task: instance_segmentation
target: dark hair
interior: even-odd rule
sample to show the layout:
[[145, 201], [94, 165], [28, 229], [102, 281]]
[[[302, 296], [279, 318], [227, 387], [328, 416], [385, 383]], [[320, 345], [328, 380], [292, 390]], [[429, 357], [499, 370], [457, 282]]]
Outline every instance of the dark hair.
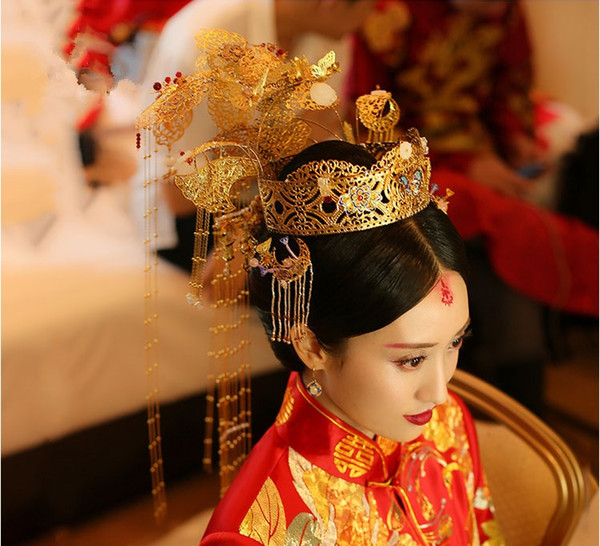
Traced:
[[[384, 226], [356, 232], [302, 238], [309, 247], [314, 274], [308, 326], [326, 350], [336, 354], [342, 350], [346, 339], [380, 329], [389, 324], [420, 302], [431, 290], [443, 269], [457, 271], [466, 281], [467, 263], [462, 239], [449, 219], [435, 204], [431, 204], [412, 217]], [[316, 160], [337, 159], [369, 167], [377, 160], [362, 147], [342, 141], [326, 141], [311, 146], [293, 158], [280, 173], [280, 181], [303, 164]], [[253, 269], [250, 275], [250, 295], [269, 337], [272, 331], [271, 312], [271, 275], [262, 277]], [[289, 369], [301, 371], [304, 366], [292, 346], [281, 342], [271, 341], [272, 347], [278, 359]], [[265, 230], [260, 236], [260, 241], [272, 236], [277, 251], [280, 236]]]

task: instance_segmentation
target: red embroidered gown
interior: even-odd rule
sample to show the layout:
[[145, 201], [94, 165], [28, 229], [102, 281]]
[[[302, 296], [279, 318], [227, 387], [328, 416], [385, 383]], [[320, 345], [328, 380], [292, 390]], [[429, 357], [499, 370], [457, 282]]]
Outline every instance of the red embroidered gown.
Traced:
[[446, 404], [436, 407], [432, 420], [424, 427], [423, 434], [412, 442], [398, 443], [381, 437], [369, 438], [331, 414], [309, 395], [298, 373], [292, 373], [277, 420], [255, 447], [233, 483], [215, 510], [201, 544], [324, 545], [432, 545], [504, 545], [498, 525], [493, 516], [493, 507], [480, 462], [473, 420], [462, 401], [452, 394]]

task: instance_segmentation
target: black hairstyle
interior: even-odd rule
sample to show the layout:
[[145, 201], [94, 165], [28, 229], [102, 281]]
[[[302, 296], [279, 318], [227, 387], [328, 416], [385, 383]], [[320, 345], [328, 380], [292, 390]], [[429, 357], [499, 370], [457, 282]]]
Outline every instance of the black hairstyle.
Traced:
[[[432, 203], [423, 210], [409, 218], [384, 226], [362, 231], [339, 234], [303, 237], [310, 251], [314, 274], [308, 326], [324, 349], [334, 354], [342, 352], [346, 339], [377, 330], [391, 323], [421, 301], [431, 290], [444, 270], [456, 271], [467, 281], [467, 261], [462, 239], [445, 213]], [[279, 176], [279, 180], [285, 180], [288, 174], [311, 161], [337, 159], [368, 167], [376, 162], [375, 157], [362, 147], [342, 141], [326, 141], [312, 145], [296, 156], [284, 167]], [[250, 274], [250, 297], [257, 310], [269, 337], [272, 331], [271, 310], [271, 275], [261, 276], [255, 267]], [[300, 371], [305, 367], [292, 346], [282, 342], [272, 341], [271, 345], [276, 356], [287, 369]], [[259, 236], [260, 242], [271, 236], [276, 250], [285, 254], [279, 241], [280, 235], [265, 230]]]

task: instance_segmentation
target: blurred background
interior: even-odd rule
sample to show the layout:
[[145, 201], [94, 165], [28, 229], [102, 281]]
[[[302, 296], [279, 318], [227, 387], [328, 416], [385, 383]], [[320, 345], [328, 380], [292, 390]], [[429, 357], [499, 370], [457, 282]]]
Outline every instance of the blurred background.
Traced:
[[[267, 0], [102, 0], [22, 0], [2, 4], [2, 540], [8, 545], [155, 544], [218, 500], [217, 477], [201, 472], [204, 405], [210, 312], [193, 310], [186, 302], [194, 220], [192, 212], [165, 188], [160, 193], [158, 292], [160, 355], [160, 397], [169, 512], [161, 526], [153, 523], [146, 421], [147, 395], [154, 386], [145, 374], [144, 282], [145, 248], [143, 151], [136, 148], [136, 117], [156, 96], [154, 84], [192, 71], [197, 53], [192, 36], [201, 28], [220, 27], [240, 33], [251, 43], [275, 43], [314, 62], [334, 48], [343, 72], [333, 83], [344, 115], [352, 115], [352, 98], [376, 84], [386, 85], [405, 112], [429, 138], [432, 159], [458, 194], [453, 218], [467, 240], [473, 266], [474, 343], [464, 349], [463, 366], [514, 396], [554, 427], [594, 476], [598, 477], [598, 4], [595, 0], [453, 1], [446, 2]], [[456, 89], [466, 61], [475, 63], [460, 93], [470, 117], [480, 113], [479, 99], [489, 105], [494, 89], [509, 89], [496, 103], [526, 112], [527, 125], [505, 111], [490, 125], [477, 121], [495, 155], [499, 183], [490, 186], [487, 171], [478, 170], [480, 149], [442, 146], [440, 116], [431, 106], [444, 88]], [[269, 425], [279, 408], [285, 377], [271, 353], [257, 319], [251, 325], [253, 371], [255, 439]], [[536, 152], [519, 163], [504, 146], [524, 134], [532, 139]], [[207, 112], [197, 112], [191, 138], [198, 144], [214, 135]], [[458, 45], [464, 37], [466, 56], [453, 61], [442, 44]], [[425, 94], [431, 74], [438, 79], [431, 97]], [[477, 223], [468, 203], [482, 204]], [[508, 130], [506, 142], [496, 142], [500, 128]], [[435, 45], [447, 53], [428, 58]], [[504, 6], [498, 13], [486, 12], [490, 5]], [[407, 91], [415, 80], [419, 95]], [[194, 145], [181, 141], [177, 151]], [[515, 253], [501, 253], [507, 243]]]

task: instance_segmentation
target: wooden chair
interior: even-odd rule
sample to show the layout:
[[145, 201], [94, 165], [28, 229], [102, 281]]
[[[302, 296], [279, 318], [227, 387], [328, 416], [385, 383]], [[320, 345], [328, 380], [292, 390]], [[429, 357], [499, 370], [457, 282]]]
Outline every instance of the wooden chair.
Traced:
[[476, 419], [482, 461], [496, 509], [496, 516], [504, 534], [507, 546], [558, 546], [566, 544], [573, 533], [583, 510], [586, 499], [586, 489], [583, 471], [571, 450], [552, 430], [535, 415], [519, 403], [491, 385], [461, 370], [457, 371], [450, 384], [450, 389], [461, 397], [471, 409]]

